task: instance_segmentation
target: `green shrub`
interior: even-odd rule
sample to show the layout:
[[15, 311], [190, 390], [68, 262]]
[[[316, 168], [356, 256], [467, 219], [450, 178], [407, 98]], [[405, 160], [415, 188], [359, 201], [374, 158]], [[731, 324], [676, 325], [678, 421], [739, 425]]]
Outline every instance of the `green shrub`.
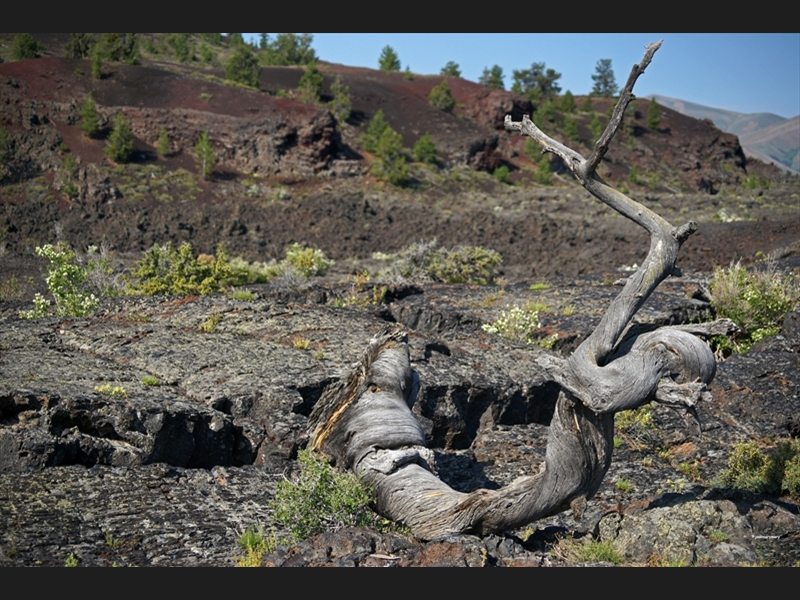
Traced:
[[[115, 289], [106, 276], [112, 272], [105, 254], [97, 255], [97, 247], [90, 246], [85, 267], [80, 264], [76, 255], [63, 241], [55, 246], [48, 244], [35, 250], [37, 255], [49, 261], [45, 280], [49, 291], [54, 296], [57, 316], [86, 316], [95, 311], [99, 303], [98, 295], [111, 295], [115, 293]], [[50, 302], [37, 292], [34, 298], [34, 309], [30, 311], [20, 311], [20, 317], [27, 319], [41, 318], [49, 314]]]
[[194, 257], [191, 244], [185, 242], [177, 249], [169, 242], [164, 246], [155, 245], [145, 253], [131, 273], [136, 282], [129, 284], [128, 292], [137, 295], [204, 295], [223, 290], [235, 282], [235, 276], [223, 244], [218, 245], [215, 256], [205, 255]]
[[260, 70], [259, 61], [248, 44], [238, 45], [238, 46], [226, 65], [226, 79], [255, 88], [258, 88]]
[[436, 148], [433, 139], [429, 133], [426, 133], [418, 139], [412, 150], [412, 156], [415, 161], [430, 164], [436, 164]]
[[765, 337], [778, 333], [785, 314], [800, 301], [800, 285], [794, 275], [783, 275], [776, 271], [773, 264], [768, 263], [764, 269], [748, 271], [738, 262], [726, 269], [716, 268], [710, 284], [711, 303], [719, 317], [730, 318], [742, 329], [735, 338], [722, 337], [714, 338], [713, 343], [722, 352], [745, 352], [753, 345]]
[[494, 170], [493, 175], [496, 180], [501, 183], [506, 184], [510, 184], [510, 173], [508, 165], [501, 165]]
[[30, 33], [19, 33], [14, 36], [14, 43], [12, 51], [12, 55], [16, 61], [25, 59], [38, 58], [46, 49], [42, 44], [35, 40]]
[[564, 95], [561, 99], [560, 103], [560, 107], [561, 111], [567, 114], [571, 114], [575, 112], [577, 108], [573, 95], [570, 90], [567, 90]]
[[495, 251], [478, 246], [460, 246], [450, 250], [436, 246], [438, 242], [434, 241], [412, 244], [397, 254], [394, 262], [385, 274], [390, 278], [404, 280], [437, 281], [449, 283], [474, 283], [485, 285], [494, 281], [494, 268], [502, 262], [502, 256]]
[[453, 96], [449, 84], [445, 78], [443, 81], [432, 89], [428, 96], [428, 100], [431, 105], [446, 112], [452, 112], [456, 105], [456, 102]]
[[325, 275], [334, 263], [332, 260], [327, 259], [323, 251], [319, 249], [306, 247], [294, 242], [287, 251], [286, 256], [286, 262], [306, 277]]
[[736, 445], [730, 455], [727, 468], [718, 477], [715, 483], [722, 486], [747, 490], [777, 496], [788, 494], [796, 500], [800, 500], [800, 440], [780, 441], [769, 453], [762, 450], [756, 442], [748, 442]]
[[339, 472], [322, 457], [310, 450], [302, 450], [297, 454], [301, 469], [295, 478], [278, 483], [275, 497], [269, 504], [274, 520], [287, 528], [296, 543], [317, 534], [350, 526], [370, 526], [378, 524], [379, 518], [369, 507], [373, 500], [371, 491], [354, 474]]
[[528, 310], [518, 307], [514, 307], [507, 311], [501, 311], [499, 317], [495, 322], [483, 324], [482, 329], [488, 333], [500, 335], [501, 337], [530, 344], [536, 343], [541, 325], [538, 316], [538, 311], [532, 310]]

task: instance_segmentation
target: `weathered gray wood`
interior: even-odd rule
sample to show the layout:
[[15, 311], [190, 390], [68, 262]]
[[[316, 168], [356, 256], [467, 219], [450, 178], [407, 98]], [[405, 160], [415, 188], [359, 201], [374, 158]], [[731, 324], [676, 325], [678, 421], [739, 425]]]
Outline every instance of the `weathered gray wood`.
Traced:
[[453, 490], [435, 476], [430, 450], [425, 449], [423, 432], [410, 410], [419, 385], [410, 367], [404, 334], [397, 329], [371, 341], [362, 359], [341, 382], [327, 390], [311, 414], [312, 444], [339, 465], [352, 470], [375, 488], [377, 511], [393, 520], [405, 523], [421, 538], [430, 539], [453, 533], [486, 534], [520, 526], [570, 507], [578, 514], [599, 487], [612, 459], [614, 413], [655, 401], [692, 410], [714, 376], [716, 364], [708, 345], [693, 334], [719, 330], [715, 328], [696, 328], [691, 333], [679, 328], [665, 328], [624, 338], [632, 318], [660, 282], [675, 271], [679, 247], [698, 226], [693, 222], [677, 227], [605, 183], [595, 172], [633, 96], [632, 89], [661, 43], [648, 45], [642, 62], [634, 66], [612, 116], [589, 160], [544, 134], [526, 115], [519, 123], [506, 116], [505, 127], [533, 137], [545, 150], [559, 155], [592, 195], [649, 231], [651, 237], [650, 250], [640, 269], [627, 280], [598, 326], [568, 359], [546, 354], [537, 361], [562, 388], [550, 427], [545, 461], [539, 473], [520, 478], [500, 490], [480, 490], [467, 494]]

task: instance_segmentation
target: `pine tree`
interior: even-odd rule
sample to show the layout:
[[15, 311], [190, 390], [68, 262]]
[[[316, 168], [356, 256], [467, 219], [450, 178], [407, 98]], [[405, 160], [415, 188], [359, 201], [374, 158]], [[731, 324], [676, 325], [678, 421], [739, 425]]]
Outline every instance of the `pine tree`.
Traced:
[[12, 51], [12, 55], [16, 60], [20, 60], [34, 58], [38, 58], [45, 49], [44, 45], [35, 40], [30, 33], [20, 33], [15, 35], [14, 40], [14, 45]]
[[535, 182], [545, 185], [550, 185], [552, 182], [552, 167], [549, 158], [546, 154], [542, 154], [537, 164], [536, 172], [534, 178]]
[[97, 79], [102, 79], [102, 60], [101, 53], [98, 47], [96, 46], [92, 53], [91, 60], [91, 74], [92, 78]]
[[609, 97], [617, 96], [618, 90], [613, 70], [611, 66], [611, 59], [599, 59], [596, 64], [595, 74], [591, 75], [594, 83], [591, 93], [592, 96]]
[[446, 79], [432, 89], [428, 96], [428, 100], [431, 105], [446, 112], [451, 112], [455, 108], [456, 102], [453, 96], [449, 85]]
[[594, 141], [597, 141], [600, 137], [604, 129], [597, 114], [598, 113], [594, 113], [590, 126], [592, 133]]
[[167, 132], [165, 128], [161, 128], [157, 144], [157, 152], [161, 157], [166, 156], [170, 154], [171, 147], [171, 143]]
[[216, 159], [212, 144], [209, 138], [208, 132], [203, 132], [199, 137], [197, 142], [194, 147], [195, 161], [203, 179], [209, 179], [215, 163]]
[[317, 67], [316, 63], [313, 63], [306, 68], [299, 82], [297, 89], [300, 100], [307, 104], [315, 104], [319, 102], [323, 78]]
[[350, 116], [352, 111], [352, 101], [350, 95], [349, 87], [343, 81], [338, 73], [331, 87], [331, 91], [333, 94], [333, 99], [331, 103], [331, 111], [339, 123], [345, 123]]
[[561, 74], [551, 68], [547, 68], [544, 62], [533, 62], [530, 69], [518, 70], [513, 71], [514, 83], [510, 91], [526, 95], [533, 102], [537, 104], [545, 100], [554, 99], [562, 89], [556, 82], [561, 78]]
[[99, 117], [96, 108], [96, 104], [90, 91], [85, 97], [80, 111], [81, 117], [81, 129], [87, 137], [94, 137], [99, 132]]
[[114, 162], [121, 163], [128, 162], [132, 156], [134, 139], [129, 122], [121, 112], [116, 115], [112, 132], [109, 137], [109, 142], [104, 151]]
[[658, 130], [660, 123], [661, 116], [661, 112], [655, 98], [652, 98], [648, 108], [647, 119], [647, 128], [653, 130]]
[[412, 150], [413, 159], [418, 162], [422, 162], [428, 164], [436, 164], [436, 148], [433, 139], [429, 133], [426, 133], [417, 140]]
[[591, 96], [587, 96], [584, 101], [582, 105], [580, 110], [583, 112], [590, 113], [594, 111], [594, 104], [592, 100]]
[[243, 43], [238, 46], [226, 65], [226, 79], [252, 87], [257, 88], [259, 80], [260, 68], [258, 60], [250, 47]]
[[459, 65], [453, 61], [448, 61], [444, 67], [440, 70], [440, 75], [445, 76], [461, 77], [461, 73]]
[[574, 97], [570, 90], [567, 90], [564, 95], [561, 99], [560, 105], [562, 112], [568, 114], [572, 114], [576, 111], [577, 107], [575, 102]]
[[375, 114], [371, 120], [367, 130], [362, 139], [362, 145], [365, 150], [369, 152], [376, 153], [380, 139], [384, 131], [390, 127], [385, 118], [383, 111], [379, 109]]
[[504, 82], [503, 83], [504, 76], [502, 68], [498, 65], [493, 65], [492, 69], [485, 68], [479, 80], [479, 83], [494, 89], [505, 89]]
[[379, 66], [381, 70], [388, 71], [401, 71], [401, 64], [398, 56], [391, 46], [387, 45], [383, 49], [379, 58]]
[[565, 134], [571, 139], [575, 141], [579, 141], [579, 136], [576, 119], [571, 115], [566, 115], [564, 122]]

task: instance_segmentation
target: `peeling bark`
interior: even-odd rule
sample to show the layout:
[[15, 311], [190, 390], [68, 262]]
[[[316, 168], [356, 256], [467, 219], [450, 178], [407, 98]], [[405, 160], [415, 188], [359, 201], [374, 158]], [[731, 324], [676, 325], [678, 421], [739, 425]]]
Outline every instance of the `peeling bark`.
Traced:
[[409, 363], [405, 334], [396, 329], [372, 340], [363, 357], [346, 378], [326, 390], [310, 417], [311, 444], [343, 468], [350, 469], [375, 488], [377, 512], [409, 526], [419, 538], [431, 539], [454, 533], [487, 534], [521, 526], [571, 507], [578, 517], [586, 503], [597, 491], [609, 467], [613, 445], [614, 413], [654, 401], [693, 410], [696, 402], [707, 395], [706, 386], [714, 378], [716, 362], [707, 344], [695, 336], [727, 328], [726, 323], [689, 328], [668, 327], [626, 337], [631, 319], [662, 280], [674, 273], [679, 246], [698, 228], [693, 221], [676, 228], [649, 209], [606, 184], [595, 172], [633, 97], [632, 88], [661, 44], [648, 45], [642, 62], [634, 66], [610, 120], [588, 160], [545, 134], [526, 115], [518, 122], [505, 118], [505, 128], [533, 137], [546, 151], [556, 153], [595, 197], [650, 232], [650, 250], [640, 269], [626, 280], [624, 288], [610, 306], [599, 325], [568, 359], [544, 354], [537, 363], [562, 387], [550, 427], [545, 461], [539, 473], [523, 477], [498, 490], [478, 490], [468, 494], [455, 491], [436, 477], [431, 451], [424, 447], [424, 433], [410, 410], [419, 386]]

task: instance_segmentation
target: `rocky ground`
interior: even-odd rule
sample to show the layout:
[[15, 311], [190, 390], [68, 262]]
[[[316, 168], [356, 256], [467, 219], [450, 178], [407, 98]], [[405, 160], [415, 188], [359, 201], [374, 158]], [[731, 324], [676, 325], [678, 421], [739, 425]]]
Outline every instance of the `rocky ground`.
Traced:
[[[549, 289], [434, 284], [391, 288], [385, 304], [337, 307], [331, 300], [352, 294], [351, 285], [324, 281], [297, 293], [278, 292], [255, 285], [256, 299], [242, 302], [220, 295], [180, 298], [107, 298], [91, 318], [20, 320], [17, 305], [4, 304], [0, 337], [0, 481], [3, 563], [10, 565], [62, 565], [71, 554], [83, 565], [233, 565], [242, 554], [236, 539], [249, 527], [274, 525], [266, 504], [306, 441], [305, 421], [321, 391], [361, 354], [368, 338], [391, 326], [407, 327], [412, 363], [423, 383], [414, 410], [436, 455], [441, 478], [460, 490], [502, 486], [521, 474], [535, 472], [543, 457], [556, 391], [531, 362], [543, 348], [509, 341], [480, 329], [507, 306], [538, 302], [549, 307], [541, 314], [545, 332], [559, 334], [558, 350], [569, 351], [594, 325], [619, 287], [592, 280], [553, 280]], [[800, 558], [800, 507], [788, 498], [773, 498], [716, 487], [713, 479], [725, 466], [732, 444], [748, 440], [777, 440], [797, 435], [795, 416], [800, 413], [799, 314], [789, 313], [783, 333], [719, 364], [711, 402], [700, 407], [700, 429], [690, 418], [661, 406], [651, 409], [653, 426], [620, 430], [621, 442], [603, 486], [579, 522], [568, 512], [534, 524], [530, 529], [484, 539], [464, 536], [423, 543], [403, 535], [366, 529], [331, 532], [264, 558], [268, 565], [554, 565], [574, 563], [560, 538], [615, 540], [627, 564], [795, 565]], [[642, 323], [673, 324], [711, 316], [700, 292], [707, 281], [697, 274], [666, 281], [637, 316]]]

